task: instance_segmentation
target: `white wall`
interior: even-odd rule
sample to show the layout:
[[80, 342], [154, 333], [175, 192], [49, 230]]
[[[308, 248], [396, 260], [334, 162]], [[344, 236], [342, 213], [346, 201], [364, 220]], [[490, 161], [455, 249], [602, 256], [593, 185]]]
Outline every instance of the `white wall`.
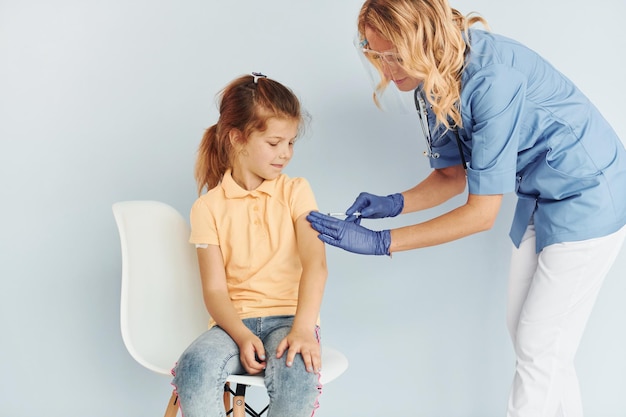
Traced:
[[[429, 172], [422, 154], [424, 146], [415, 115], [396, 116], [380, 113], [370, 101], [369, 85], [351, 43], [360, 0], [174, 1], [0, 0], [0, 343], [0, 416], [14, 417], [49, 416], [136, 417], [162, 415], [170, 391], [169, 380], [143, 369], [130, 358], [122, 343], [119, 329], [120, 249], [110, 204], [127, 199], [159, 199], [186, 213], [196, 196], [192, 173], [195, 151], [204, 128], [216, 121], [214, 94], [235, 76], [259, 70], [293, 88], [314, 119], [308, 136], [299, 143], [288, 174], [309, 177], [323, 211], [345, 210], [360, 191], [389, 194], [407, 189]], [[503, 417], [514, 361], [504, 324], [504, 296], [510, 244], [507, 235], [515, 197], [507, 196], [502, 213], [492, 231], [439, 247], [385, 257], [363, 257], [328, 248], [330, 275], [323, 310], [323, 340], [343, 350], [352, 362], [347, 374], [325, 388], [319, 417], [400, 415]], [[622, 17], [626, 11], [624, 0], [552, 0], [453, 2], [462, 12], [478, 11], [490, 21], [493, 30], [517, 38], [538, 50], [581, 86], [625, 139], [623, 74], [626, 46]], [[579, 353], [578, 362], [587, 415], [625, 416], [623, 397], [626, 369], [626, 303], [626, 255], [624, 251], [606, 282]], [[368, 224], [375, 228], [406, 224], [439, 213], [441, 209]]]

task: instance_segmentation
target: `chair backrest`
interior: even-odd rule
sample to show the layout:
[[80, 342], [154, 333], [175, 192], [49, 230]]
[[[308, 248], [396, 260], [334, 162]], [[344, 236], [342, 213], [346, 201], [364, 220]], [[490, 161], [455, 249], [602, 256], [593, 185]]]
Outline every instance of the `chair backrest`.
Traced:
[[153, 201], [125, 201], [113, 204], [113, 211], [120, 235], [122, 266], [121, 307], [121, 328], [123, 341], [131, 356], [143, 366], [155, 372], [168, 375], [184, 349], [207, 328], [209, 317], [203, 302], [201, 284], [195, 247], [188, 242], [190, 230], [188, 223], [177, 210], [165, 203]]

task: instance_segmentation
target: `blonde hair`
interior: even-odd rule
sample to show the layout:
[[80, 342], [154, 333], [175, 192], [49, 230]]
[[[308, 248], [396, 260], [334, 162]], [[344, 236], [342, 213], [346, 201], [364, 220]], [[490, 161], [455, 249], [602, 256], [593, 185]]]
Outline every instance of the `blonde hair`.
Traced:
[[229, 133], [234, 129], [240, 132], [245, 142], [253, 131], [264, 131], [267, 127], [267, 120], [273, 117], [277, 117], [297, 120], [299, 124], [299, 134], [302, 134], [304, 116], [301, 110], [299, 100], [291, 90], [278, 82], [264, 76], [252, 75], [247, 75], [235, 79], [220, 92], [218, 96], [220, 116], [218, 122], [206, 130], [199, 146], [194, 172], [199, 196], [205, 188], [209, 190], [218, 185], [227, 169], [232, 168], [232, 163], [234, 156], [234, 149], [230, 141]]
[[[465, 41], [468, 37], [468, 28], [477, 22], [488, 28], [486, 20], [481, 17], [471, 14], [464, 16], [457, 10], [449, 6], [447, 0], [368, 0], [363, 4], [358, 17], [358, 31], [361, 39], [365, 41], [365, 27], [369, 28], [394, 44], [402, 61], [402, 68], [411, 76], [423, 81], [423, 89], [439, 124], [445, 125], [448, 129], [462, 125], [460, 106], [461, 74], [465, 64], [465, 54], [468, 47]], [[377, 88], [378, 92], [384, 90], [390, 81], [381, 73], [381, 82]]]

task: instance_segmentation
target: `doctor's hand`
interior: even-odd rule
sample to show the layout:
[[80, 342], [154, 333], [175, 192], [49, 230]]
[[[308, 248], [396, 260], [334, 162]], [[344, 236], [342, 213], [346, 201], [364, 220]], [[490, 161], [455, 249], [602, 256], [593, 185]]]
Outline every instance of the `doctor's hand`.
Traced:
[[318, 238], [329, 245], [335, 246], [354, 253], [368, 255], [390, 255], [389, 249], [391, 241], [390, 230], [373, 231], [362, 226], [354, 222], [342, 220], [316, 212], [312, 212], [307, 215], [307, 219], [310, 223], [313, 229], [319, 232]]
[[376, 218], [395, 217], [401, 212], [404, 206], [404, 198], [402, 194], [398, 193], [385, 196], [378, 196], [365, 192], [361, 192], [353, 204], [346, 211], [346, 215], [351, 216], [356, 212], [360, 212], [360, 217], [365, 218]]

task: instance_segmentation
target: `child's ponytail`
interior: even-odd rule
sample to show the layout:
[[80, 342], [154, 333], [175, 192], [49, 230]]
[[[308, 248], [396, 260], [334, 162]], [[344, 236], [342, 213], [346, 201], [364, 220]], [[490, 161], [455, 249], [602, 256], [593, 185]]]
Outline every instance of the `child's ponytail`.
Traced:
[[220, 182], [225, 171], [230, 166], [229, 155], [229, 141], [219, 137], [218, 134], [217, 124], [206, 129], [198, 149], [198, 153], [195, 166], [195, 177], [198, 189], [198, 195], [202, 194], [205, 188], [209, 190], [214, 187]]

